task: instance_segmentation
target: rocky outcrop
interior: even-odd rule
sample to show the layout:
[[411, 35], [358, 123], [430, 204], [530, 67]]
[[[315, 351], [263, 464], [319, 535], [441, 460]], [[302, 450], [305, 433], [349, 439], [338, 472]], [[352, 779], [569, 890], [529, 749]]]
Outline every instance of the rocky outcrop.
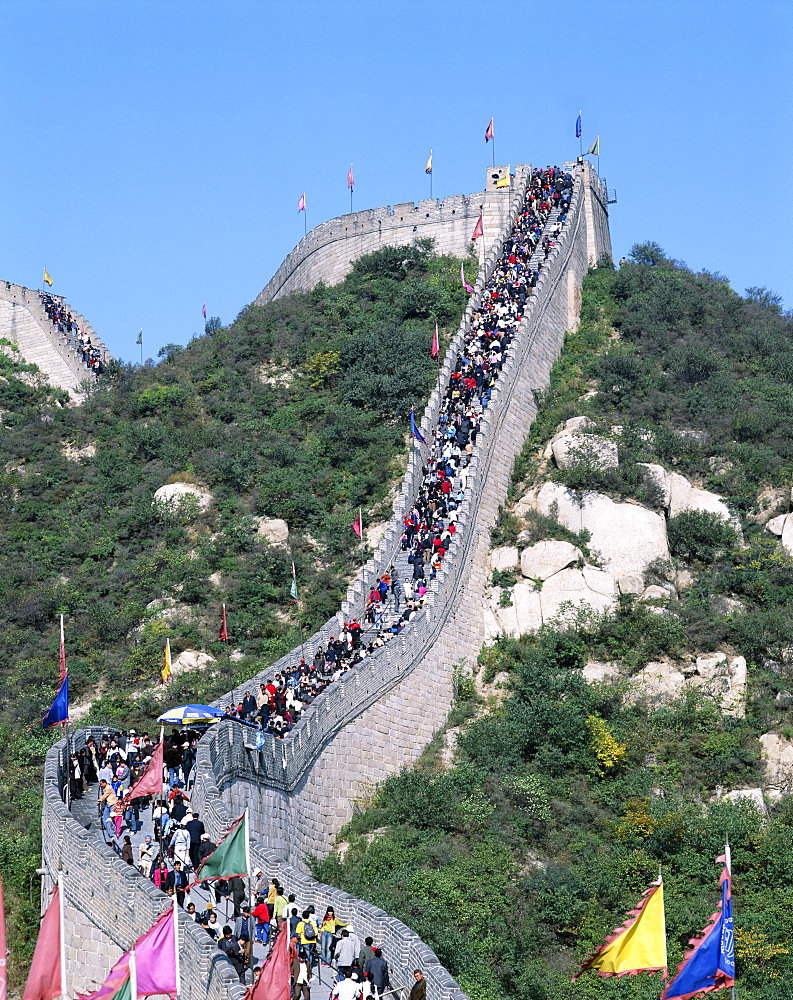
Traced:
[[283, 519], [275, 518], [255, 517], [257, 535], [264, 538], [271, 544], [276, 545], [286, 545], [289, 537], [289, 530], [287, 522]]
[[767, 733], [759, 737], [765, 760], [765, 786], [768, 797], [775, 800], [793, 792], [793, 742], [775, 733]]
[[683, 695], [686, 690], [699, 690], [717, 702], [722, 712], [737, 717], [744, 717], [747, 677], [746, 660], [741, 656], [730, 657], [727, 653], [719, 651], [684, 662], [674, 663], [667, 661], [651, 662], [627, 680], [628, 689], [625, 699], [627, 703], [645, 702], [652, 707], [660, 707]]
[[213, 498], [211, 493], [193, 484], [181, 482], [176, 482], [163, 485], [154, 494], [155, 500], [164, 503], [173, 502], [177, 503], [187, 497], [195, 497], [200, 511], [204, 511], [208, 508]]
[[580, 549], [568, 542], [556, 540], [546, 540], [527, 547], [522, 552], [520, 558], [521, 573], [526, 578], [543, 581], [564, 569], [583, 561], [583, 555]]

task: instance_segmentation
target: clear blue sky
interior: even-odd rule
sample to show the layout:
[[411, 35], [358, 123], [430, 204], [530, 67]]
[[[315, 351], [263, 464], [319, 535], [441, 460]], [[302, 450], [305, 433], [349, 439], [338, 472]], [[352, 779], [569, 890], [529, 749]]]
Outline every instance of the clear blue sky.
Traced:
[[228, 323], [262, 288], [304, 232], [296, 201], [306, 190], [309, 227], [349, 210], [346, 171], [355, 162], [356, 210], [429, 196], [424, 161], [434, 147], [434, 196], [480, 191], [491, 154], [482, 137], [491, 114], [494, 118], [498, 162], [551, 164], [575, 156], [574, 119], [582, 109], [586, 145], [601, 134], [601, 171], [619, 198], [610, 218], [615, 258], [636, 242], [653, 239], [692, 268], [722, 272], [739, 292], [752, 285], [767, 286], [793, 305], [793, 245], [791, 103], [793, 8], [789, 1], [673, 0], [507, 0], [357, 0], [94, 2], [75, 0], [2, 0], [0, 41], [0, 192], [0, 278], [38, 288], [44, 264], [55, 279], [54, 289], [86, 315], [116, 356], [136, 360], [135, 337], [142, 326], [146, 356], [202, 330], [201, 305]]

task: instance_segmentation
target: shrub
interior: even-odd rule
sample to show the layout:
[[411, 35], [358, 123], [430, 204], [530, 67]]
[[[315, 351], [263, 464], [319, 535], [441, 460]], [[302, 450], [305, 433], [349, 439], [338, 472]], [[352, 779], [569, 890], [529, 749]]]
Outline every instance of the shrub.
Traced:
[[708, 511], [687, 510], [668, 519], [667, 530], [670, 549], [673, 555], [678, 556], [689, 562], [709, 560], [735, 543], [736, 535], [734, 528], [719, 515]]

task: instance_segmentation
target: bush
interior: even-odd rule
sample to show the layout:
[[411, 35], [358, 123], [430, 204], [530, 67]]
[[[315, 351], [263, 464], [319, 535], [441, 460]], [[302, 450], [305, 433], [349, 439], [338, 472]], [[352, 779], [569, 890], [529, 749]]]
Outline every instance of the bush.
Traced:
[[688, 562], [699, 561], [708, 561], [734, 544], [736, 540], [735, 530], [730, 524], [717, 514], [707, 511], [687, 510], [668, 519], [667, 529], [670, 551]]

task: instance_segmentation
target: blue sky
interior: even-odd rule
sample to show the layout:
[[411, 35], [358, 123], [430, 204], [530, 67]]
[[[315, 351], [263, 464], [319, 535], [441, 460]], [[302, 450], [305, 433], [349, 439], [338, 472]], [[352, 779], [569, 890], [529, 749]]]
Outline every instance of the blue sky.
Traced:
[[722, 272], [740, 293], [748, 286], [768, 286], [793, 307], [793, 230], [791, 101], [793, 8], [788, 1], [556, 0], [488, 0], [334, 0], [273, 3], [264, 0], [93, 2], [77, 0], [3, 0], [0, 42], [0, 191], [0, 278], [38, 288], [46, 264], [60, 293], [87, 316], [115, 355], [135, 361], [137, 330], [143, 328], [146, 357], [168, 342], [183, 343], [203, 328], [201, 305], [227, 323], [256, 296], [304, 232], [296, 201], [306, 190], [309, 227], [349, 210], [346, 171], [354, 161], [356, 210], [429, 196], [424, 161], [433, 146], [435, 197], [481, 190], [491, 152], [482, 139], [486, 123], [494, 115], [498, 163], [558, 163], [577, 154], [574, 119], [583, 110], [585, 144], [601, 134], [600, 170], [619, 197], [610, 219], [616, 258], [638, 241], [653, 239], [691, 268]]

